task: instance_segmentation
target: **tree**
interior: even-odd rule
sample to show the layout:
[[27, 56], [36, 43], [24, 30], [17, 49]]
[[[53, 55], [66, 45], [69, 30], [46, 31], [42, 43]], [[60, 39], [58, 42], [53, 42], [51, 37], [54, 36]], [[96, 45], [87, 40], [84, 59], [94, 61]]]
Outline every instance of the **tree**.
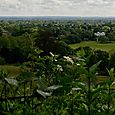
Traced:
[[109, 53], [105, 51], [97, 50], [98, 51], [94, 51], [94, 56], [95, 54], [96, 60], [97, 62], [101, 60], [101, 62], [99, 66], [101, 74], [107, 74], [107, 68], [109, 68]]
[[2, 36], [2, 27], [0, 25], [0, 36]]
[[108, 36], [107, 38], [105, 32], [98, 32], [93, 34], [96, 36], [97, 43], [107, 43], [108, 41]]
[[49, 52], [52, 52], [58, 54], [65, 55], [70, 53], [70, 55], [73, 51], [65, 42], [61, 41], [59, 41], [54, 37], [52, 32], [48, 30], [41, 30], [43, 31], [39, 31], [39, 36], [35, 41], [35, 45], [39, 47], [40, 49], [44, 51], [45, 55], [49, 54]]
[[65, 42], [69, 44], [72, 44], [81, 42], [81, 40], [78, 34], [72, 34], [68, 35], [65, 39], [66, 39]]
[[109, 64], [110, 67], [108, 68], [113, 68], [113, 66], [115, 71], [115, 53], [113, 53], [112, 55], [111, 53], [110, 60], [110, 66]]
[[35, 41], [35, 45], [37, 46], [45, 52], [50, 52], [51, 48], [51, 47], [53, 44], [55, 40], [54, 41], [53, 33], [51, 31], [47, 30], [40, 30], [38, 34], [38, 37]]
[[106, 32], [106, 33], [110, 31], [111, 28], [108, 26], [103, 26], [102, 29], [102, 31]]

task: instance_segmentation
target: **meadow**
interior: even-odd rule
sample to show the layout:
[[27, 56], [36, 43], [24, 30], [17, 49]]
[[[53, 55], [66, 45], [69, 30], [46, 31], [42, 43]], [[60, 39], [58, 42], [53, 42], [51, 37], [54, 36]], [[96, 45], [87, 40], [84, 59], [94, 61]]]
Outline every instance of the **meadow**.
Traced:
[[110, 53], [111, 53], [115, 52], [115, 42], [108, 43], [104, 44], [97, 43], [96, 41], [82, 41], [84, 42], [74, 44], [70, 44], [70, 47], [74, 49], [81, 47], [89, 46], [90, 47], [95, 50], [101, 50], [106, 51]]
[[9, 65], [0, 65], [0, 71], [4, 71], [7, 72], [9, 77], [15, 77], [21, 73], [21, 68], [19, 66]]

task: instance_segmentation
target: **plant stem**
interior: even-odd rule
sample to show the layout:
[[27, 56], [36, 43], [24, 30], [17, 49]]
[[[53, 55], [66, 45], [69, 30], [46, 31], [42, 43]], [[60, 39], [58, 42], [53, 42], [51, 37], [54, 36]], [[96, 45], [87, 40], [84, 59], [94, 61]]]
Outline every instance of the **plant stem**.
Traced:
[[[7, 92], [6, 85], [7, 85], [5, 80], [5, 99], [7, 96]], [[6, 112], [7, 110], [7, 99], [5, 102], [6, 108]]]
[[91, 107], [90, 109], [91, 103], [91, 94], [90, 96], [91, 90], [91, 81], [89, 75], [88, 78], [88, 115], [92, 114], [90, 113]]
[[108, 95], [108, 112], [109, 114], [110, 104], [110, 97], [111, 91], [110, 90], [110, 86], [109, 84]]
[[26, 92], [25, 88], [27, 87], [25, 87], [26, 83], [24, 81], [24, 115], [25, 115], [25, 101], [26, 95], [25, 97]]

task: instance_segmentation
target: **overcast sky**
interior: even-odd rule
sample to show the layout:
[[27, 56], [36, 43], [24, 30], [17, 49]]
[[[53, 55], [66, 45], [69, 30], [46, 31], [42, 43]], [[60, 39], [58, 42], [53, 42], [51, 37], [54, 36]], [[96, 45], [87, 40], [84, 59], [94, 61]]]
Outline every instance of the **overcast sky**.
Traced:
[[1, 16], [4, 15], [22, 15], [20, 16], [24, 15], [29, 16], [33, 15], [48, 16], [69, 16], [67, 15], [72, 16], [115, 16], [115, 0], [0, 0], [0, 14]]

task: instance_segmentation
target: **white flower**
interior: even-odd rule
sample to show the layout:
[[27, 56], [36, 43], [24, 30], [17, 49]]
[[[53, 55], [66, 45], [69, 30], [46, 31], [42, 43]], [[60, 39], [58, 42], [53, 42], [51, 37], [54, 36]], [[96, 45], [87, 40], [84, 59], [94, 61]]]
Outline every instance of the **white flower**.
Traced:
[[78, 64], [77, 62], [77, 66], [80, 66], [79, 62]]
[[57, 70], [62, 71], [63, 71], [63, 69], [61, 65], [57, 65]]
[[102, 32], [101, 35], [104, 36], [105, 36], [105, 32]]
[[72, 63], [73, 65], [74, 61], [68, 56], [63, 56], [64, 59], [66, 59], [66, 61]]
[[52, 57], [54, 57], [54, 54], [51, 52], [49, 52]]
[[113, 82], [112, 85], [115, 85], [115, 82]]
[[95, 75], [98, 75], [98, 73], [97, 71]]
[[105, 36], [105, 32], [98, 32], [93, 34], [96, 36]]

